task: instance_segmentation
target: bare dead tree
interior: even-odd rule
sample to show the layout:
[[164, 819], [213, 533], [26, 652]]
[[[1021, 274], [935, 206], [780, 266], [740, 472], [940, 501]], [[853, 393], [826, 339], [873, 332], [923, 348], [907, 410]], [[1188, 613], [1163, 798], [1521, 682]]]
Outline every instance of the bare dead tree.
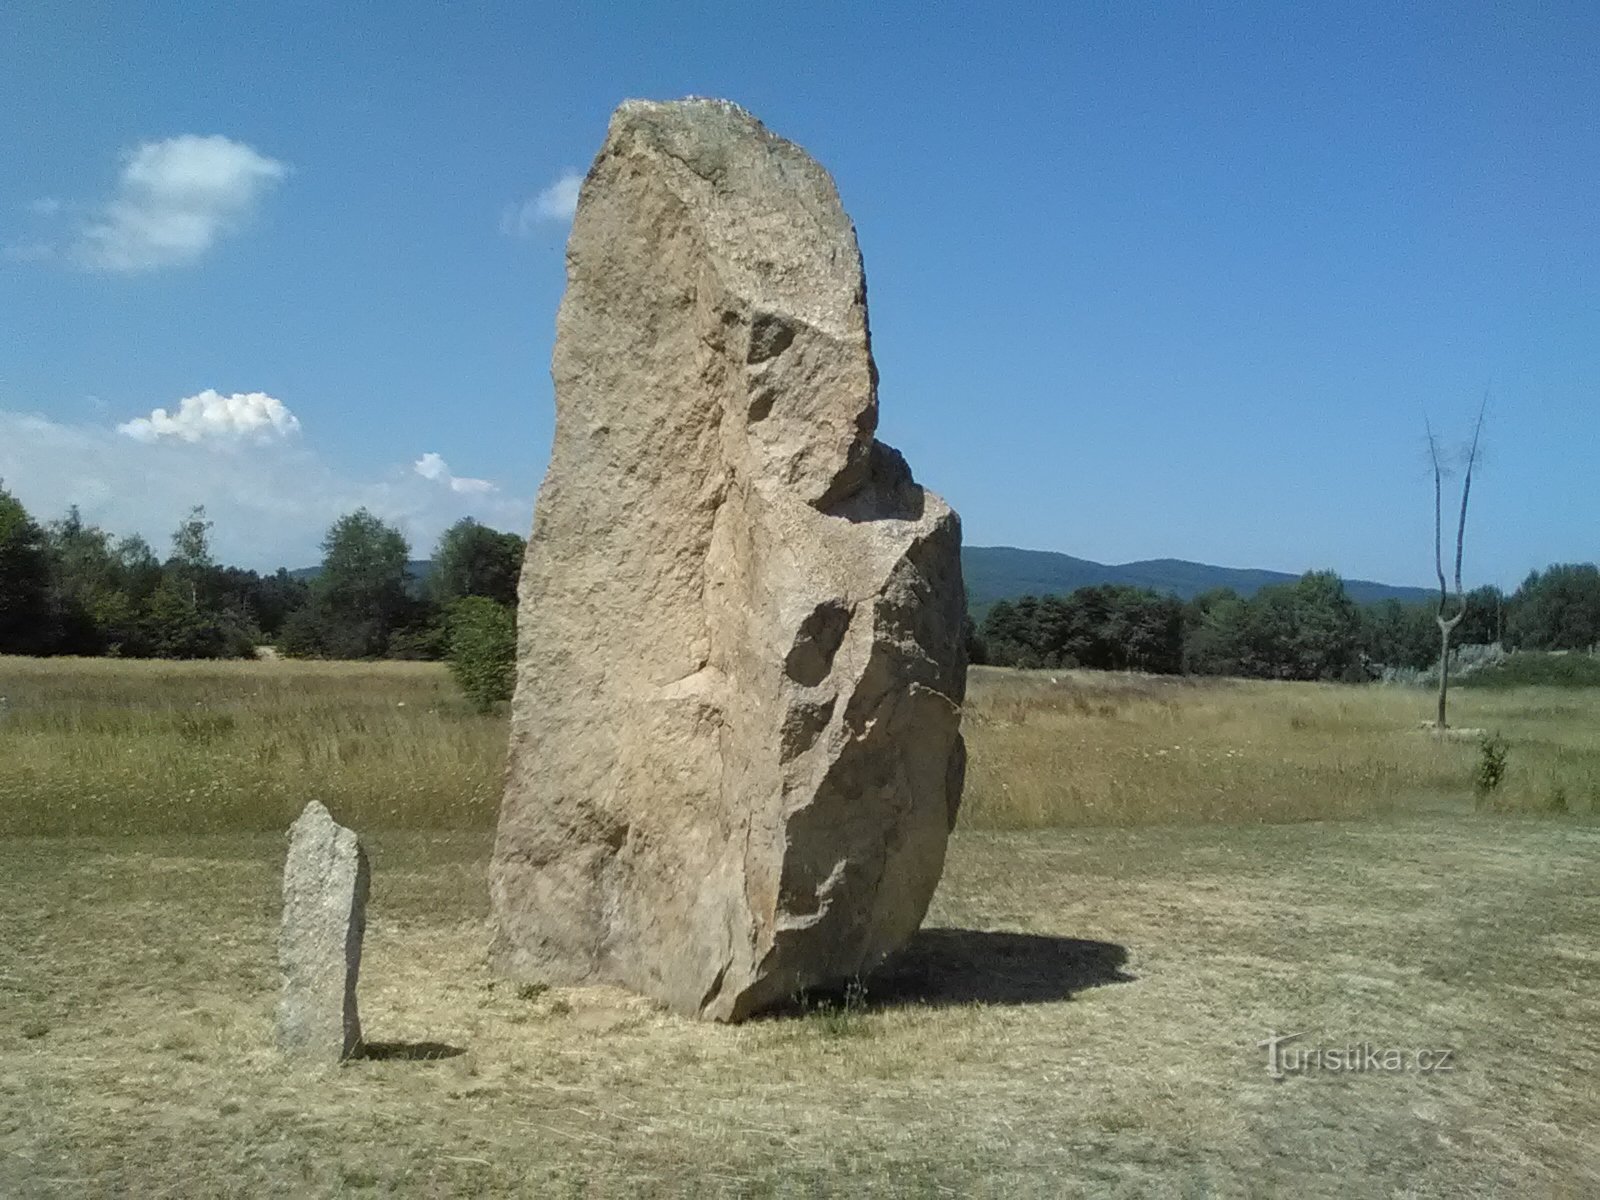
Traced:
[[1436, 728], [1441, 734], [1447, 727], [1447, 700], [1449, 677], [1449, 653], [1451, 636], [1465, 615], [1466, 603], [1462, 583], [1462, 569], [1465, 530], [1474, 468], [1478, 461], [1487, 400], [1487, 394], [1478, 414], [1470, 447], [1467, 453], [1455, 545], [1453, 597], [1448, 587], [1444, 564], [1442, 530], [1442, 488], [1444, 468], [1439, 442], [1429, 422], [1425, 420], [1435, 488], [1435, 560], [1440, 596], [1436, 619], [1440, 632], [1439, 683]]

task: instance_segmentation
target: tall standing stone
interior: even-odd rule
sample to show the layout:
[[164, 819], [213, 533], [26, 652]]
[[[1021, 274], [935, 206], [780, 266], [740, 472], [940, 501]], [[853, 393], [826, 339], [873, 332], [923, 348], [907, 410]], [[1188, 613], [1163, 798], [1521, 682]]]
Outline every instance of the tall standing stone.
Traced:
[[583, 186], [572, 230], [553, 366], [557, 410], [554, 444], [521, 577], [518, 670], [508, 774], [491, 872], [495, 966], [519, 980], [622, 983], [690, 1014], [734, 1021], [795, 991], [867, 970], [916, 931], [938, 881], [963, 779], [964, 604], [957, 514], [915, 483], [902, 456], [876, 440], [877, 400], [862, 265], [853, 227], [826, 172], [804, 152], [726, 101], [622, 104]]
[[285, 1055], [333, 1064], [353, 1055], [362, 1041], [356, 994], [370, 875], [367, 858], [354, 832], [336, 823], [322, 803], [312, 800], [292, 826], [283, 880], [283, 908], [279, 950], [282, 981], [278, 1010], [278, 1045]]

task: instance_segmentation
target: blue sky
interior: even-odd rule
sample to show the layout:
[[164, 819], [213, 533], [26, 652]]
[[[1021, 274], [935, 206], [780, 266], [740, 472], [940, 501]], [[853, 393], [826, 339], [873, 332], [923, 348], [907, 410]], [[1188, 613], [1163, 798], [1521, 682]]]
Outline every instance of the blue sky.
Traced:
[[331, 518], [363, 502], [402, 524], [421, 553], [461, 514], [525, 532], [551, 437], [549, 357], [562, 274], [564, 176], [587, 167], [621, 98], [716, 94], [738, 101], [828, 166], [857, 225], [867, 265], [885, 438], [963, 514], [968, 542], [1054, 549], [1110, 562], [1160, 556], [1420, 583], [1431, 575], [1431, 495], [1422, 438], [1423, 413], [1460, 441], [1486, 388], [1490, 416], [1468, 543], [1468, 581], [1514, 585], [1530, 567], [1596, 556], [1600, 378], [1600, 9], [1593, 5], [864, 5], [133, 5], [12, 0], [0, 21], [0, 478], [42, 517], [74, 500], [106, 527], [164, 540], [190, 502], [209, 506], [221, 554], [256, 567], [309, 563]]

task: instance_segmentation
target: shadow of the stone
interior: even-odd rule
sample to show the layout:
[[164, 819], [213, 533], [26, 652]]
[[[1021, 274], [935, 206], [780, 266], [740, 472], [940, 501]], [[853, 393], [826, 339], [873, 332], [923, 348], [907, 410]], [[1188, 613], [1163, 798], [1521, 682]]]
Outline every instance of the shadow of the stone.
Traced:
[[944, 928], [921, 929], [906, 946], [863, 981], [867, 1007], [889, 1007], [913, 1004], [943, 1006], [975, 1003], [1016, 1005], [1068, 1000], [1078, 991], [1109, 984], [1135, 981], [1123, 968], [1129, 956], [1126, 947], [1115, 943], [1051, 935]]
[[354, 1057], [361, 1060], [386, 1061], [428, 1061], [458, 1057], [466, 1052], [464, 1048], [437, 1042], [363, 1042]]

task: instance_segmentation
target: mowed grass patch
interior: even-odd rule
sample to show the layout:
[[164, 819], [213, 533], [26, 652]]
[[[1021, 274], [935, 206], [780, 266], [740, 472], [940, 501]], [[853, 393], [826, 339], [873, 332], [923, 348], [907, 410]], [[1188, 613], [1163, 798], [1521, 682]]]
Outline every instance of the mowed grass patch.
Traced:
[[[909, 990], [868, 977], [852, 1006], [725, 1027], [692, 1022], [613, 988], [514, 989], [485, 968], [488, 833], [390, 832], [370, 837], [374, 880], [361, 989], [362, 1021], [381, 1056], [320, 1074], [287, 1065], [272, 1048], [281, 835], [12, 840], [0, 847], [0, 1195], [40, 1197], [89, 1195], [776, 1196], [1345, 1196], [1600, 1195], [1599, 1098], [1598, 830], [1546, 820], [1443, 816], [1385, 821], [956, 834]], [[1452, 1051], [1451, 1071], [1317, 1071], [1275, 1081], [1258, 1041], [1299, 1032], [1297, 1045]]]
[[[970, 829], [1021, 829], [1198, 822], [1243, 823], [1341, 819], [1420, 811], [1470, 811], [1478, 801], [1472, 790], [1480, 750], [1475, 740], [1438, 739], [1418, 726], [1431, 715], [1432, 694], [1408, 688], [1161, 677], [1078, 671], [1020, 671], [974, 668], [964, 718], [970, 761], [961, 820]], [[1459, 691], [1451, 699], [1451, 725], [1501, 732], [1509, 744], [1507, 777], [1487, 803], [1500, 811], [1600, 813], [1600, 690], [1532, 689]]]
[[284, 828], [311, 798], [327, 803], [338, 819], [357, 828], [474, 828], [492, 824], [498, 803], [506, 740], [505, 718], [474, 714], [438, 663], [231, 662], [197, 663], [95, 659], [0, 659], [0, 695], [7, 699], [0, 720], [0, 836], [275, 830]]
[[[975, 671], [966, 718], [973, 761], [966, 806], [927, 925], [902, 957], [838, 997], [734, 1028], [696, 1024], [613, 988], [512, 988], [486, 970], [487, 868], [506, 721], [471, 714], [439, 667], [414, 664], [0, 662], [0, 830], [37, 835], [0, 840], [0, 1195], [1157, 1196], [1599, 1195], [1599, 1021], [1600, 832], [1580, 812], [1595, 765], [1596, 698], [1589, 692], [1523, 690], [1460, 696], [1453, 719], [1503, 733], [1510, 768], [1493, 812], [1473, 811], [1474, 744], [1439, 741], [1418, 730], [1430, 699], [1410, 690]], [[312, 795], [364, 834], [374, 865], [361, 1009], [376, 1056], [321, 1074], [289, 1067], [272, 1048], [283, 828]], [[1295, 1032], [1298, 1045], [1453, 1052], [1451, 1072], [1336, 1071], [1273, 1079], [1258, 1041]], [[1577, 797], [1562, 820], [1508, 810], [1547, 811], [1551, 785]]]

